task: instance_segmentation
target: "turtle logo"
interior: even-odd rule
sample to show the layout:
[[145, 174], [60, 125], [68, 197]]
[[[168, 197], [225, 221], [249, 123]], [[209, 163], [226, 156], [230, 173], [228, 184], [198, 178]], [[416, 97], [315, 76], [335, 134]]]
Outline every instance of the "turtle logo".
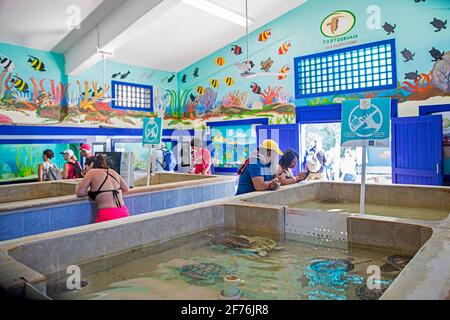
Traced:
[[321, 27], [321, 31], [324, 36], [331, 38], [339, 37], [349, 32], [354, 26], [356, 22], [356, 18], [355, 18], [354, 14], [349, 11], [342, 10], [340, 11], [336, 11], [331, 14], [325, 18], [322, 22]]

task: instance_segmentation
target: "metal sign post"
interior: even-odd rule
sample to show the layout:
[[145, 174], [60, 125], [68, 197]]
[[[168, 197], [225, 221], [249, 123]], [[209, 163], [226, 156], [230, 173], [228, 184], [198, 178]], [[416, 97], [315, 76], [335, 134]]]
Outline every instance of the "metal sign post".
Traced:
[[361, 180], [360, 199], [360, 214], [364, 214], [365, 212], [365, 197], [366, 177], [366, 155], [367, 147], [363, 146], [362, 149], [362, 165]]
[[149, 186], [150, 186], [151, 182], [151, 177], [153, 169], [152, 167], [153, 163], [153, 151], [154, 145], [149, 145], [148, 161], [147, 172], [147, 181], [146, 185]]
[[367, 160], [366, 156], [368, 147], [390, 147], [390, 122], [391, 100], [387, 98], [377, 98], [375, 99], [345, 100], [342, 105], [341, 130], [341, 143], [342, 147], [362, 147], [362, 167], [361, 176], [360, 199], [360, 214], [365, 214], [365, 196]]

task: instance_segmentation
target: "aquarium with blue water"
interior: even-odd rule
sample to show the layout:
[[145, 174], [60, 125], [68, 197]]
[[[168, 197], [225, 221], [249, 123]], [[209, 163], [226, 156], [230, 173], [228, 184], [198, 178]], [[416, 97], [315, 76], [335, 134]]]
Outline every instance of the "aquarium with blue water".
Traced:
[[228, 126], [223, 126], [211, 127], [212, 153], [214, 168], [238, 168], [249, 156], [252, 151], [256, 149], [256, 134], [255, 125], [250, 125]]
[[79, 148], [78, 150], [79, 144], [59, 143], [48, 144], [42, 143], [44, 144], [0, 144], [0, 183], [12, 183], [24, 181], [30, 181], [37, 180], [38, 164], [42, 162], [43, 151], [49, 149], [53, 151], [55, 155], [55, 158], [51, 160], [61, 169], [63, 168], [65, 162], [63, 157], [60, 153], [68, 149], [73, 150], [76, 157], [80, 160]]
[[[122, 140], [118, 141], [114, 141], [114, 150], [112, 151], [119, 152], [133, 152], [133, 163], [134, 173], [138, 178], [142, 174], [147, 175], [147, 169], [149, 150], [148, 146], [143, 146], [141, 139], [135, 139], [127, 141]], [[173, 148], [173, 141], [163, 141], [166, 147], [171, 152]]]
[[[365, 247], [347, 248], [346, 243], [329, 241], [325, 242], [315, 238], [278, 241], [270, 235], [235, 229], [214, 229], [151, 246], [143, 247], [113, 256], [103, 258], [80, 266], [82, 277], [80, 290], [68, 291], [66, 284], [68, 275], [59, 273], [47, 277], [47, 294], [55, 299], [88, 299], [92, 300], [115, 299], [123, 299], [217, 300], [280, 300], [374, 300], [379, 298], [399, 274], [412, 257], [398, 252]], [[233, 296], [227, 296], [228, 279], [239, 279], [238, 287]], [[372, 277], [374, 268], [378, 268], [380, 277]]]

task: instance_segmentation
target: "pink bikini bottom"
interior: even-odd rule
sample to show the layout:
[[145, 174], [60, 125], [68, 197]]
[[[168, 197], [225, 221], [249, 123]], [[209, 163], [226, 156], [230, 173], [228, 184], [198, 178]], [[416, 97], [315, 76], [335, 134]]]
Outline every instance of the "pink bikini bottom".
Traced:
[[116, 208], [107, 208], [98, 210], [98, 216], [96, 222], [103, 222], [117, 219], [127, 217], [129, 216], [129, 212], [127, 207], [125, 205], [119, 208], [115, 207]]

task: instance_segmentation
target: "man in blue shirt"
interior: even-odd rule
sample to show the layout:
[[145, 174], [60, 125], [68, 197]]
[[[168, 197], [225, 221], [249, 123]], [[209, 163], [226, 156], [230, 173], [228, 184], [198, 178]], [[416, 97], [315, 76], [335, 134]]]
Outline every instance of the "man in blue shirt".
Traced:
[[261, 146], [254, 151], [241, 167], [238, 172], [240, 176], [236, 195], [248, 193], [256, 191], [271, 190], [275, 190], [279, 188], [280, 182], [275, 176], [276, 170], [276, 166], [275, 162], [276, 154], [283, 155], [278, 145], [275, 141], [269, 139], [262, 142]]

